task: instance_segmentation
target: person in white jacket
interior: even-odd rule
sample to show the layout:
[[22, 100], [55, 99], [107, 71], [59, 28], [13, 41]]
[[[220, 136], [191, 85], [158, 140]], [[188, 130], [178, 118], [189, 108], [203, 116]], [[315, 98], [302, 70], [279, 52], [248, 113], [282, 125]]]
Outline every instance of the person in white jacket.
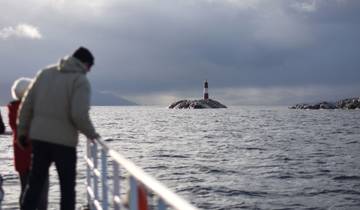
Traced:
[[75, 193], [76, 173], [76, 147], [78, 143], [78, 138], [79, 132], [83, 133], [87, 138], [92, 139], [99, 138], [91, 121], [89, 116], [90, 102], [90, 84], [86, 76], [90, 70], [94, 63], [94, 58], [90, 51], [84, 47], [80, 47], [72, 55], [60, 60], [58, 64], [48, 67], [40, 71], [29, 89], [23, 98], [20, 108], [18, 119], [18, 142], [23, 147], [28, 146], [27, 135], [32, 142], [32, 163], [30, 175], [21, 206], [21, 210], [35, 210], [36, 204], [39, 200], [41, 191], [51, 163], [54, 162], [59, 176], [61, 196], [60, 210], [74, 210], [76, 197]]

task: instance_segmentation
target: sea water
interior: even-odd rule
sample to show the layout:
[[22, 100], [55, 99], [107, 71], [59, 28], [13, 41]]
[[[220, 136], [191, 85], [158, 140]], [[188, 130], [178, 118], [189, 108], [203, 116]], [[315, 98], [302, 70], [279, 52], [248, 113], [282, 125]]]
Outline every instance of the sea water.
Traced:
[[[360, 110], [292, 110], [285, 107], [231, 107], [227, 109], [183, 110], [171, 110], [164, 107], [92, 107], [91, 116], [98, 131], [104, 139], [112, 139], [107, 144], [140, 166], [147, 172], [200, 209], [360, 209]], [[10, 135], [0, 136], [0, 158], [1, 164], [0, 173], [4, 175], [6, 196], [2, 209], [18, 209], [19, 181], [12, 162], [12, 141]], [[84, 145], [85, 140], [82, 136], [78, 149], [77, 207], [86, 204], [85, 184]], [[51, 168], [51, 181], [49, 197], [49, 209], [59, 209], [59, 186], [55, 169]], [[7, 113], [3, 106], [1, 110], [5, 121]]]

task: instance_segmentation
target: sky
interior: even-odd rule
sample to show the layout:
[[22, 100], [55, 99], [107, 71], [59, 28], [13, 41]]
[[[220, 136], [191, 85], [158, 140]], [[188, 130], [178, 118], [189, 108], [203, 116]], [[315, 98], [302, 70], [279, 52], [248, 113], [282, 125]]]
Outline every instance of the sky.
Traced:
[[143, 105], [155, 105], [166, 106], [177, 100], [184, 99], [197, 99], [202, 97], [204, 80], [208, 80], [210, 97], [228, 106], [247, 105], [289, 105], [305, 102], [329, 101], [350, 97], [359, 97], [360, 83], [360, 1], [356, 0], [111, 0], [24, 0], [20, 1], [2, 0], [0, 10], [0, 60], [1, 64], [0, 89], [0, 101], [3, 106], [11, 99], [10, 88], [14, 80], [20, 77], [34, 77], [39, 70], [51, 64], [57, 63], [60, 58], [70, 54], [79, 46], [84, 46], [90, 49], [95, 57], [95, 66], [88, 75], [93, 92], [113, 95]]

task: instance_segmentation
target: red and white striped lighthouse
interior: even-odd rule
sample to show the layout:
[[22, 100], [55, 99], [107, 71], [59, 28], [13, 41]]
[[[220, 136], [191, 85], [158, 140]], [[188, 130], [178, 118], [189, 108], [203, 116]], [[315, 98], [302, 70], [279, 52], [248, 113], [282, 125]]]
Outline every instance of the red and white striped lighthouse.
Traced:
[[209, 99], [208, 86], [208, 82], [209, 81], [205, 80], [204, 85], [204, 100], [205, 100]]

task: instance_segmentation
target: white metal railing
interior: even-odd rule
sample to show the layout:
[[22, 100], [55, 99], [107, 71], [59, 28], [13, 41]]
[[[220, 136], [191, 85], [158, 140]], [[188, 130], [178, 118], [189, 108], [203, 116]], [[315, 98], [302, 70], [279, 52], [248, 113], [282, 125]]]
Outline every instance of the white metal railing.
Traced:
[[2, 187], [3, 183], [3, 178], [1, 174], [0, 175], [0, 210], [2, 209], [2, 203], [4, 196], [4, 192]]
[[[158, 181], [146, 173], [140, 168], [117, 152], [109, 148], [100, 138], [96, 140], [87, 140], [87, 150], [85, 158], [87, 167], [87, 192], [88, 204], [90, 209], [103, 210], [113, 209], [118, 210], [122, 209], [139, 210], [145, 210], [150, 209], [150, 205], [155, 209], [162, 210], [169, 208], [179, 210], [197, 210], [197, 208], [193, 206], [170, 190]], [[120, 196], [128, 193], [121, 192], [121, 177], [124, 177], [125, 173], [129, 176], [129, 199], [125, 196]], [[153, 198], [156, 200], [150, 204], [148, 202], [142, 202], [149, 197]], [[113, 166], [111, 171], [108, 167], [108, 164]], [[146, 195], [141, 195], [141, 192], [146, 192]], [[125, 169], [122, 174], [120, 169]]]

